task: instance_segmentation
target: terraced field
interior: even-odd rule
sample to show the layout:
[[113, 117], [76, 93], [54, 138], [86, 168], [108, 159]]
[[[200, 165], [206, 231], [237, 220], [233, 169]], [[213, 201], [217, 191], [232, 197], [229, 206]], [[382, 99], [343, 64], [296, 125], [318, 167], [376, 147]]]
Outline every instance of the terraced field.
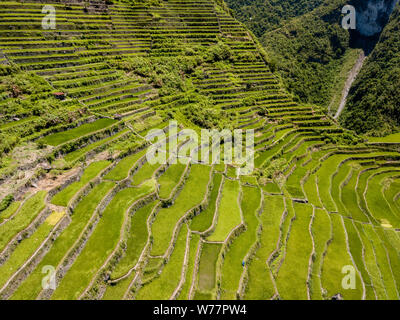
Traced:
[[[46, 90], [36, 95], [31, 87], [22, 95], [5, 80], [0, 82], [0, 133], [3, 140], [12, 141], [3, 151], [0, 172], [0, 294], [1, 299], [208, 299], [400, 299], [400, 143], [394, 138], [368, 140], [343, 130], [319, 106], [299, 105], [282, 87], [278, 78], [270, 71], [268, 58], [255, 38], [229, 14], [222, 1], [195, 0], [125, 1], [55, 1], [57, 29], [42, 29], [42, 2], [31, 1], [0, 1], [0, 48], [5, 60], [2, 70], [5, 76], [24, 77], [27, 86], [39, 83]], [[210, 146], [198, 144], [198, 149], [189, 149], [183, 129], [199, 129], [227, 125], [231, 129], [255, 130], [254, 170], [249, 175], [237, 175], [240, 164], [194, 163], [195, 156]], [[146, 156], [150, 144], [144, 137], [154, 129], [164, 134], [165, 163], [150, 163]], [[43, 123], [44, 114], [39, 114], [30, 105], [43, 105], [50, 102], [59, 113], [59, 118]], [[354, 285], [345, 286], [347, 270], [353, 275]], [[53, 286], [43, 282], [47, 269], [53, 280]], [[169, 68], [168, 61], [174, 61], [178, 76]], [[169, 119], [178, 121], [178, 127], [170, 126]], [[202, 115], [211, 104], [212, 112]], [[61, 92], [64, 100], [55, 98]]]

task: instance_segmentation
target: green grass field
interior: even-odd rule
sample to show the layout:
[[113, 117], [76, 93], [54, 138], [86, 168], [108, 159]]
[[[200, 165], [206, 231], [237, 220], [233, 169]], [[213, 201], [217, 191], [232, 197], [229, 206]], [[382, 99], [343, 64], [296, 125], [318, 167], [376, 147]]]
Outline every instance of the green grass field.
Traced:
[[393, 272], [397, 269], [392, 269], [392, 265], [390, 261], [390, 256], [385, 252], [386, 248], [384, 244], [377, 234], [375, 228], [369, 226], [365, 226], [364, 230], [368, 237], [372, 241], [375, 252], [377, 262], [385, 289], [388, 299], [398, 299], [398, 293]]
[[0, 223], [1, 223], [5, 220], [10, 218], [11, 217], [16, 213], [20, 206], [21, 202], [19, 201], [14, 201], [16, 202], [12, 202], [9, 207], [0, 213]]
[[321, 281], [320, 275], [323, 264], [324, 255], [326, 251], [328, 243], [332, 236], [331, 226], [331, 222], [330, 217], [325, 210], [320, 209], [316, 209], [314, 213], [314, 217], [311, 228], [311, 231], [314, 244], [314, 256], [311, 267], [310, 288], [310, 297], [315, 300], [323, 300], [322, 292]]
[[41, 262], [25, 280], [22, 284], [16, 291], [12, 297], [14, 299], [35, 299], [41, 291], [41, 281], [43, 276], [42, 272], [42, 268], [47, 265], [57, 266], [61, 263], [63, 258], [68, 251], [84, 230], [95, 210], [98, 204], [114, 186], [114, 184], [109, 182], [103, 182], [94, 188], [76, 207], [72, 216], [71, 217], [72, 221], [68, 227], [61, 233], [54, 243], [50, 251], [45, 256]]
[[[249, 268], [249, 279], [245, 294], [245, 299], [261, 299], [263, 300], [272, 298], [275, 292], [274, 283], [271, 277], [271, 272], [267, 261], [273, 251], [276, 247], [279, 237], [280, 220], [284, 210], [284, 203], [282, 197], [270, 196], [264, 196], [264, 206], [263, 211], [260, 217], [262, 226], [262, 232], [260, 236], [260, 245], [251, 261]], [[257, 275], [264, 274], [266, 277], [261, 278]]]
[[41, 243], [47, 238], [54, 227], [62, 217], [64, 214], [63, 212], [59, 213], [54, 212], [50, 215], [42, 225], [28, 238], [23, 240], [5, 263], [0, 266], [0, 287], [3, 287], [9, 277], [11, 276], [22, 267], [23, 263], [29, 258], [30, 258], [35, 251], [39, 249]]
[[369, 137], [368, 140], [369, 142], [376, 143], [400, 143], [400, 133], [394, 133], [396, 134], [392, 134], [385, 137]]
[[211, 236], [207, 237], [208, 241], [217, 242], [223, 242], [227, 239], [228, 235], [232, 232], [234, 228], [242, 223], [242, 219], [239, 205], [239, 199], [240, 185], [238, 181], [226, 179], [223, 186], [222, 195], [221, 201], [218, 209], [218, 213], [217, 224], [215, 229]]
[[164, 268], [160, 276], [153, 281], [149, 284], [140, 289], [137, 295], [136, 294], [136, 299], [140, 300], [153, 299], [165, 300], [169, 299], [180, 282], [182, 271], [185, 252], [186, 246], [190, 244], [185, 240], [187, 239], [188, 229], [184, 223], [178, 235], [177, 242], [174, 248], [174, 250], [167, 264]]
[[117, 139], [128, 132], [127, 130], [124, 130], [119, 132], [114, 135], [104, 139], [88, 144], [86, 147], [80, 148], [72, 152], [67, 154], [64, 158], [68, 163], [71, 163], [75, 161], [79, 160], [89, 152], [106, 144], [112, 142], [112, 141]]
[[[199, 165], [191, 165], [189, 176], [182, 191], [180, 192], [173, 205], [168, 208], [162, 208], [157, 214], [156, 219], [153, 223], [151, 228], [153, 239], [153, 244], [151, 253], [155, 256], [159, 255], [163, 255], [169, 246], [176, 223], [191, 209], [199, 205], [204, 198], [208, 190], [207, 189], [211, 167]], [[196, 188], [198, 192], [191, 192]]]
[[47, 195], [45, 191], [40, 191], [35, 194], [24, 202], [22, 206], [19, 210], [17, 214], [11, 219], [0, 225], [0, 250], [1, 252], [9, 242], [15, 236], [21, 231], [27, 227], [38, 215], [45, 207], [44, 199]]
[[360, 277], [356, 271], [355, 276], [355, 288], [350, 288], [343, 291], [342, 282], [345, 275], [342, 273], [343, 267], [347, 266], [356, 267], [353, 263], [347, 248], [347, 242], [342, 218], [338, 215], [331, 215], [332, 226], [333, 230], [333, 239], [328, 247], [326, 255], [324, 258], [324, 262], [321, 275], [321, 282], [322, 286], [326, 291], [327, 296], [331, 297], [340, 291], [345, 299], [361, 299], [363, 294], [363, 290]]
[[157, 163], [152, 165], [147, 162], [142, 166], [139, 169], [135, 174], [133, 178], [133, 183], [136, 187], [137, 186], [144, 182], [153, 178], [156, 171], [159, 169], [160, 165]]
[[182, 178], [185, 172], [186, 165], [185, 165], [178, 163], [177, 164], [173, 164], [158, 178], [159, 188], [159, 194], [162, 199], [167, 199], [171, 197], [174, 190], [178, 185]]
[[134, 267], [137, 262], [142, 251], [148, 239], [148, 234], [146, 222], [148, 217], [158, 203], [157, 200], [146, 205], [135, 212], [134, 213], [130, 220], [131, 225], [124, 255], [118, 263], [112, 274], [112, 278], [118, 278], [126, 274], [130, 269]]
[[136, 275], [136, 272], [132, 272], [131, 275], [115, 284], [107, 286], [107, 288], [102, 298], [104, 300], [122, 300], [127, 292], [129, 288], [129, 286]]
[[352, 221], [348, 219], [344, 219], [344, 223], [349, 239], [349, 245], [350, 251], [358, 270], [360, 271], [363, 280], [365, 284], [366, 296], [366, 300], [372, 300], [375, 298], [375, 294], [373, 290], [372, 283], [371, 279], [365, 266], [363, 255], [363, 248], [364, 246]]
[[400, 225], [400, 218], [393, 212], [388, 204], [385, 200], [383, 195], [382, 184], [384, 179], [393, 175], [393, 173], [389, 172], [371, 177], [368, 182], [368, 188], [365, 195], [365, 199], [368, 207], [368, 209], [371, 215], [384, 226], [387, 225], [394, 228], [398, 228]]
[[116, 181], [120, 181], [128, 177], [130, 170], [132, 170], [135, 165], [139, 159], [145, 155], [145, 150], [143, 150], [126, 157], [121, 160], [104, 178], [107, 179]]
[[74, 182], [58, 193], [52, 198], [51, 203], [55, 205], [62, 206], [66, 207], [71, 199], [75, 196], [76, 193], [93, 179], [103, 170], [110, 165], [110, 161], [98, 161], [100, 162], [95, 162], [89, 165], [85, 170], [79, 181]]
[[296, 217], [292, 224], [286, 250], [286, 258], [281, 266], [276, 281], [277, 287], [281, 298], [287, 300], [307, 300], [307, 284], [309, 260], [312, 250], [312, 241], [310, 233], [308, 231], [313, 209], [311, 206], [295, 203], [294, 206]]
[[[133, 203], [154, 190], [154, 186], [146, 185], [140, 188], [130, 188], [124, 189], [117, 194], [107, 207], [94, 231], [84, 249], [73, 264], [66, 277], [62, 280], [52, 296], [53, 300], [66, 299], [74, 299], [78, 298], [89, 284], [92, 278], [116, 246], [121, 234], [123, 224], [129, 208]], [[104, 244], [101, 246], [97, 245], [100, 243]]]
[[216, 265], [217, 261], [222, 245], [213, 243], [203, 243], [201, 251], [200, 261], [199, 265], [198, 282], [198, 290], [201, 292], [209, 292], [211, 293], [214, 289], [216, 285]]
[[91, 123], [84, 124], [80, 126], [70, 130], [64, 131], [47, 136], [38, 141], [53, 146], [57, 146], [64, 143], [78, 138], [85, 135], [101, 130], [110, 126], [117, 121], [108, 118], [104, 118], [95, 121]]
[[181, 291], [179, 294], [178, 299], [181, 300], [186, 300], [189, 298], [189, 294], [191, 287], [193, 280], [194, 282], [195, 273], [194, 275], [195, 261], [196, 257], [200, 243], [200, 236], [196, 234], [192, 234], [191, 237], [189, 251], [189, 256], [188, 267], [186, 273], [185, 281]]
[[257, 218], [257, 211], [261, 205], [261, 195], [258, 188], [250, 187], [242, 187], [243, 196], [241, 204], [245, 225], [246, 223], [246, 231], [238, 236], [231, 245], [224, 257], [224, 263], [222, 268], [221, 291], [221, 299], [226, 300], [235, 300], [243, 270], [242, 261], [243, 263], [250, 249], [255, 243], [257, 239], [257, 229], [260, 221]]
[[191, 229], [196, 231], [203, 232], [210, 228], [214, 217], [217, 204], [217, 200], [220, 188], [222, 181], [222, 174], [216, 173], [213, 177], [213, 186], [207, 208], [198, 215], [192, 219]]

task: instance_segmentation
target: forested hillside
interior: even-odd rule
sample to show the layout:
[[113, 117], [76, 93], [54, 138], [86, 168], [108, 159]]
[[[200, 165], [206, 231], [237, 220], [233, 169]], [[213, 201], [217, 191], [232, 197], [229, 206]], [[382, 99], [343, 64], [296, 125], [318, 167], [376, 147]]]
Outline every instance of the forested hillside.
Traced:
[[270, 31], [280, 26], [288, 19], [302, 15], [312, 10], [324, 2], [324, 0], [227, 0], [226, 3], [232, 8], [236, 18], [246, 24], [258, 37], [262, 36], [265, 32]]
[[[342, 124], [360, 133], [382, 135], [395, 131], [398, 124], [398, 92], [392, 92], [398, 81], [396, 66], [399, 54], [398, 43], [398, 12], [394, 13], [379, 42], [379, 32], [384, 28], [396, 0], [374, 1], [347, 1], [339, 0], [319, 2], [297, 2], [290, 5], [290, 1], [260, 1], [248, 3], [244, 1], [230, 0], [234, 15], [260, 36], [262, 43], [281, 76], [288, 90], [296, 95], [300, 101], [325, 106], [332, 115], [336, 113], [342, 98], [345, 82], [352, 68], [361, 58], [362, 50], [368, 55], [378, 41], [376, 49], [367, 62], [353, 88], [342, 118]], [[345, 4], [354, 5], [357, 11], [357, 30], [348, 32], [341, 27], [342, 9]], [[372, 111], [375, 101], [379, 101], [377, 119], [375, 119]], [[287, 6], [291, 7], [284, 12], [291, 14], [279, 14], [280, 7]], [[251, 6], [253, 12], [263, 12], [258, 15], [251, 15], [248, 11]], [[272, 25], [262, 19], [274, 21]], [[376, 9], [368, 11], [370, 5]], [[269, 15], [275, 18], [270, 20]]]
[[328, 107], [334, 94], [336, 77], [340, 76], [341, 68], [349, 51], [350, 34], [341, 27], [341, 9], [346, 1], [341, 0], [327, 1], [325, 6], [321, 6], [309, 13], [291, 20], [278, 29], [266, 33], [262, 36], [261, 41], [270, 56], [272, 56], [289, 91], [294, 93], [301, 101], [318, 104]]
[[[289, 8], [287, 12], [295, 12], [292, 19], [290, 15], [276, 13], [278, 9], [273, 10], [265, 9], [277, 19], [275, 25], [267, 28], [260, 35], [261, 42], [283, 79], [284, 83], [288, 90], [297, 96], [300, 101], [317, 104], [329, 107], [337, 91], [341, 92], [341, 87], [346, 71], [342, 68], [349, 60], [351, 65], [357, 58], [359, 52], [350, 50], [350, 34], [341, 27], [341, 9], [347, 2], [343, 0], [328, 1], [306, 1], [300, 2], [294, 1], [297, 5], [293, 5], [292, 1], [283, 2]], [[264, 21], [256, 17], [249, 21], [247, 16], [242, 14], [247, 10], [236, 6], [231, 6], [235, 9], [234, 14], [254, 31], [259, 29], [253, 26], [264, 25]], [[265, 6], [266, 8], [273, 7], [280, 8], [281, 1], [266, 1], [257, 7], [256, 12]], [[242, 3], [239, 1], [231, 0], [231, 3]]]
[[354, 129], [359, 133], [366, 133], [378, 136], [382, 136], [400, 130], [400, 5], [397, 6], [388, 24], [385, 28], [374, 50], [366, 62], [351, 90], [345, 112], [342, 118], [342, 122], [344, 126]]

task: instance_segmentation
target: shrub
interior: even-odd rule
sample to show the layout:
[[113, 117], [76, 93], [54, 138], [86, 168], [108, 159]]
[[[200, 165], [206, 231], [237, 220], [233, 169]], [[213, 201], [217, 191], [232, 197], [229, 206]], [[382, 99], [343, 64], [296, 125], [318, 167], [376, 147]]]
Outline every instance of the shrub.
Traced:
[[0, 212], [1, 212], [8, 208], [10, 205], [14, 200], [14, 199], [13, 195], [9, 194], [11, 195], [7, 195], [0, 203]]
[[215, 62], [227, 60], [231, 60], [231, 59], [233, 55], [231, 51], [230, 47], [222, 42], [218, 42], [218, 44], [209, 47], [205, 54], [205, 61], [210, 62]]
[[270, 165], [263, 171], [263, 175], [268, 178], [270, 179], [277, 176], [282, 172], [285, 167], [287, 163], [287, 160], [283, 158], [279, 158], [281, 159], [276, 159], [272, 161]]
[[240, 53], [235, 56], [235, 60], [239, 62], [253, 62], [257, 61], [257, 56], [252, 52], [246, 52], [248, 51]]

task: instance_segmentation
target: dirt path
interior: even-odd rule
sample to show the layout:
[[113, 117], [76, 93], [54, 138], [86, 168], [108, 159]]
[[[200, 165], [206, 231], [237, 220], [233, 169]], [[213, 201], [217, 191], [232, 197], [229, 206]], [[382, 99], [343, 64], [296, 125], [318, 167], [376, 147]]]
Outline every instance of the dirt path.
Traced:
[[366, 57], [364, 51], [362, 51], [359, 56], [347, 79], [344, 87], [342, 93], [341, 101], [338, 109], [336, 115], [335, 113], [334, 119], [338, 119], [340, 116], [345, 107], [347, 100], [348, 95], [351, 87], [362, 67], [364, 63]]

